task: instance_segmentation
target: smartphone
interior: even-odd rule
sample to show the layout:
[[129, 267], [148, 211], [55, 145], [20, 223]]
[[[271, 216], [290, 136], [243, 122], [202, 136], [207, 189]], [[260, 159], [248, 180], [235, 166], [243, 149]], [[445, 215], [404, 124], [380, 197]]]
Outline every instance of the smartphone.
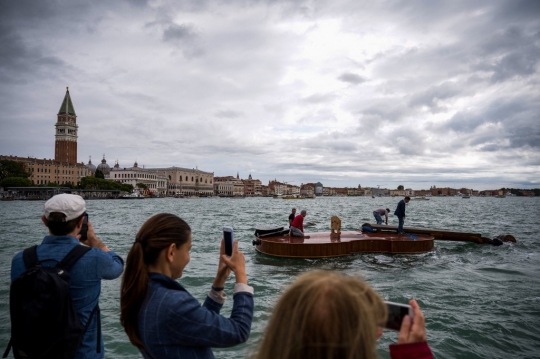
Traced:
[[385, 301], [386, 306], [387, 304], [388, 314], [387, 321], [385, 325], [385, 328], [393, 330], [398, 331], [400, 330], [402, 321], [406, 314], [410, 317], [412, 321], [414, 316], [412, 308], [410, 305]]
[[81, 229], [79, 233], [81, 235], [80, 240], [86, 240], [87, 238], [88, 224], [88, 214], [86, 213], [84, 213], [84, 217]]
[[223, 235], [225, 247], [225, 254], [230, 257], [232, 255], [234, 240], [234, 232], [232, 227], [230, 226], [224, 226], [223, 229]]

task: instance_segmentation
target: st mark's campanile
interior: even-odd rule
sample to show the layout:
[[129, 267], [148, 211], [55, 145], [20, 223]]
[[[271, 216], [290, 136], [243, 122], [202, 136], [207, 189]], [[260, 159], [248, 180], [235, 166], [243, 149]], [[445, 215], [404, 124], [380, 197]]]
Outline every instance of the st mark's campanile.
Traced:
[[57, 117], [55, 140], [55, 160], [62, 163], [73, 164], [77, 163], [77, 137], [78, 126], [76, 123], [76, 116], [69, 92], [69, 88], [66, 88], [66, 93], [59, 111]]

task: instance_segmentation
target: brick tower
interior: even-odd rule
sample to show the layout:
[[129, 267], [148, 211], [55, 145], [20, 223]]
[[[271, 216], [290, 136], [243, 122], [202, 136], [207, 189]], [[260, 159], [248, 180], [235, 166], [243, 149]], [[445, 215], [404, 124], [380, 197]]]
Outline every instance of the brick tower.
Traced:
[[69, 88], [66, 88], [66, 93], [58, 114], [57, 117], [55, 140], [55, 160], [62, 163], [73, 164], [77, 163], [77, 137], [78, 126], [76, 123], [76, 116], [69, 92]]

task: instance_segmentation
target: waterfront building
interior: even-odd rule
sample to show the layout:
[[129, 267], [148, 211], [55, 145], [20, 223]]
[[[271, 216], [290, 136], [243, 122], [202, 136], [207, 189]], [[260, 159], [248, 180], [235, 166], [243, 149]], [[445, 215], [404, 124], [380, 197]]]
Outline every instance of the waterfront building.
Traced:
[[84, 164], [85, 163], [73, 164], [61, 163], [52, 159], [40, 159], [28, 157], [6, 156], [0, 155], [0, 160], [10, 160], [22, 163], [25, 169], [30, 175], [29, 180], [35, 185], [41, 185], [50, 183], [67, 184], [69, 183], [75, 185], [79, 182], [82, 177], [91, 175], [91, 173]]
[[197, 168], [191, 169], [172, 166], [174, 167], [158, 168], [150, 168], [149, 170], [153, 171], [158, 174], [167, 178], [167, 196], [192, 196], [209, 197], [214, 195], [214, 173], [200, 170]]
[[262, 183], [260, 180], [256, 179], [252, 179], [252, 177], [250, 173], [247, 180], [242, 180], [242, 181], [244, 185], [244, 195], [247, 196], [260, 196], [262, 195], [262, 191], [261, 189]]
[[227, 176], [215, 177], [215, 181], [214, 188], [215, 195], [225, 197], [241, 197], [245, 196], [244, 188], [244, 183], [239, 177], [238, 172], [236, 178], [233, 176]]
[[105, 176], [107, 178], [123, 184], [129, 184], [136, 188], [138, 183], [146, 185], [150, 192], [161, 197], [166, 196], [167, 195], [168, 179], [165, 175], [160, 174], [154, 169], [139, 168], [137, 161], [134, 163], [133, 167], [123, 168], [120, 167], [118, 161], [112, 169], [109, 169], [109, 174]]
[[315, 184], [315, 195], [318, 196], [324, 195], [323, 192], [324, 187], [322, 183], [318, 182], [316, 183]]
[[306, 184], [301, 184], [300, 189], [300, 195], [307, 197], [313, 197], [315, 192], [315, 187], [313, 183], [308, 183]]

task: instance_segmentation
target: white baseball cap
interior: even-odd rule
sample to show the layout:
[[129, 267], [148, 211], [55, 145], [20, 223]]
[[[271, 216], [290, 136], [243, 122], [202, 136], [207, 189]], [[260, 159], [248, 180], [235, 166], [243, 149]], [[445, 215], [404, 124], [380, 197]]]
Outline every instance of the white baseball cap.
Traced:
[[66, 221], [74, 219], [82, 215], [86, 211], [85, 202], [83, 198], [79, 195], [67, 194], [59, 194], [54, 196], [47, 201], [44, 206], [44, 215], [48, 220], [50, 214], [55, 212], [62, 213], [66, 216]]

